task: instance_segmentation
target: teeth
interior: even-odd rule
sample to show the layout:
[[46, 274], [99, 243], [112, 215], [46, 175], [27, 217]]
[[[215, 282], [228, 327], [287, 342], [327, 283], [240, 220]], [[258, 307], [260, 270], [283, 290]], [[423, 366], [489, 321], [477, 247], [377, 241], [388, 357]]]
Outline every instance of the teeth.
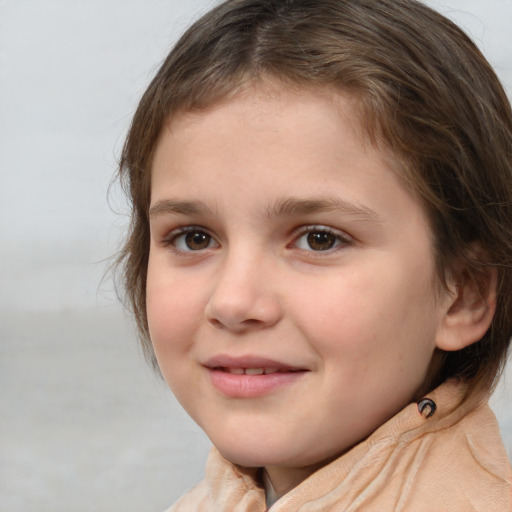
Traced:
[[261, 375], [264, 373], [264, 369], [262, 368], [249, 368], [245, 369], [245, 374], [250, 375]]
[[242, 375], [245, 373], [244, 369], [240, 368], [229, 368], [228, 371], [229, 373], [238, 375]]
[[225, 371], [232, 374], [237, 375], [241, 375], [245, 374], [250, 375], [261, 375], [265, 374], [265, 375], [277, 373], [279, 370], [276, 368], [245, 368], [247, 369], [241, 368], [226, 368]]

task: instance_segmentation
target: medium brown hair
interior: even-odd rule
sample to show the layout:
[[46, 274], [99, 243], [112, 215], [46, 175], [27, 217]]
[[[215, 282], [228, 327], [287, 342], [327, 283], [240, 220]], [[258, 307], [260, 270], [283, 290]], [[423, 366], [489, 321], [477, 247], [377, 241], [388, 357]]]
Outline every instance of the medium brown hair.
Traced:
[[393, 156], [400, 172], [424, 206], [432, 229], [437, 270], [441, 283], [446, 283], [447, 276], [461, 268], [476, 282], [493, 267], [498, 272], [497, 309], [490, 329], [481, 340], [460, 351], [443, 353], [432, 387], [453, 375], [491, 388], [505, 360], [512, 332], [511, 296], [512, 292], [512, 115], [510, 103], [492, 68], [469, 38], [449, 20], [416, 0], [229, 0], [216, 7], [190, 27], [165, 60], [139, 103], [120, 158], [120, 178], [133, 205], [130, 229], [119, 257], [126, 293], [134, 313], [147, 357], [154, 363], [146, 315], [146, 278], [149, 250], [149, 212], [152, 157], [163, 126], [177, 113], [204, 109], [254, 83], [271, 78], [286, 86], [329, 87], [356, 98], [365, 132], [373, 143], [383, 145]]

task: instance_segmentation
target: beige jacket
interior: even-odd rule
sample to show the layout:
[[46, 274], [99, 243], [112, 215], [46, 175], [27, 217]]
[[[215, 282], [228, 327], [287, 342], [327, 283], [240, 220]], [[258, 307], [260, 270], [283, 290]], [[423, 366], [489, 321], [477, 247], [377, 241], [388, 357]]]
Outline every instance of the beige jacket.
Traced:
[[[512, 512], [512, 476], [510, 464], [501, 440], [496, 420], [487, 403], [487, 395], [475, 395], [463, 402], [464, 386], [453, 381], [444, 384], [427, 396], [438, 404], [435, 413], [429, 418], [419, 413], [416, 403], [408, 406], [369, 437], [336, 460], [319, 470], [271, 506], [270, 512], [472, 512]], [[228, 462], [213, 448], [207, 463], [206, 479], [175, 503], [167, 512], [262, 512], [266, 511], [264, 491], [256, 480], [257, 471], [238, 467]]]

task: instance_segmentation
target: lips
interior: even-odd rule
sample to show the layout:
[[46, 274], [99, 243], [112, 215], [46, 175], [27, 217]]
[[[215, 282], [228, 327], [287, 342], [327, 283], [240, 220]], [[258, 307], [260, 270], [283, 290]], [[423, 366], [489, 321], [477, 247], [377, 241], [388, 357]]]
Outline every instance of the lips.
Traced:
[[278, 372], [287, 373], [285, 372], [305, 371], [305, 369], [267, 358], [254, 356], [240, 357], [234, 357], [226, 355], [219, 355], [205, 361], [204, 366], [208, 368], [227, 372], [235, 374], [246, 374], [253, 375], [272, 374]]
[[251, 398], [258, 397], [275, 392], [283, 387], [291, 385], [307, 373], [307, 369], [294, 366], [270, 359], [250, 356], [241, 358], [224, 355], [220, 355], [206, 361], [203, 366], [208, 370], [214, 388], [223, 395], [230, 398]]
[[251, 375], [267, 375], [275, 373], [280, 370], [277, 368], [222, 368], [216, 368], [216, 369], [237, 375], [244, 375], [242, 374]]

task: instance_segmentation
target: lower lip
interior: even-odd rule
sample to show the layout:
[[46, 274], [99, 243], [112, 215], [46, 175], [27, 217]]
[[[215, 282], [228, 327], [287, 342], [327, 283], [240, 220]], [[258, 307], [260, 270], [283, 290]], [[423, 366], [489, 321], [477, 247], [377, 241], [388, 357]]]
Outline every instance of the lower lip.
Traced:
[[251, 398], [263, 396], [271, 393], [285, 386], [292, 385], [305, 375], [307, 371], [288, 372], [257, 375], [250, 375], [244, 374], [240, 375], [214, 369], [208, 369], [213, 386], [222, 394], [230, 398]]

